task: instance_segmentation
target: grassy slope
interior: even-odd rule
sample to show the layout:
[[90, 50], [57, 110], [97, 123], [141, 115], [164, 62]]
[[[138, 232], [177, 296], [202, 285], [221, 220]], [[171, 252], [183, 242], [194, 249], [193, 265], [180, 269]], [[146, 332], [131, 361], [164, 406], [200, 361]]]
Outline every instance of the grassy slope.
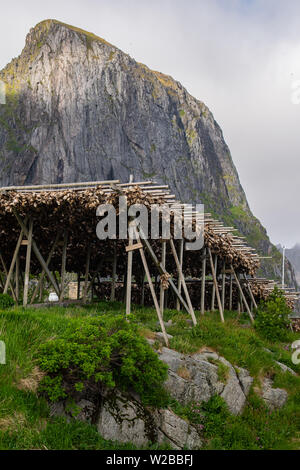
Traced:
[[[252, 391], [242, 416], [234, 417], [229, 414], [223, 404], [216, 399], [196, 410], [191, 407], [183, 407], [171, 400], [170, 405], [177, 413], [203, 427], [203, 435], [207, 448], [238, 449], [280, 449], [300, 448], [300, 377], [294, 377], [287, 373], [283, 373], [274, 360], [280, 360], [300, 373], [300, 366], [293, 365], [291, 361], [291, 353], [286, 345], [272, 344], [260, 339], [252, 328], [247, 328], [247, 319], [243, 319], [238, 323], [231, 312], [226, 312], [226, 324], [221, 324], [217, 314], [210, 314], [202, 318], [198, 327], [190, 329], [186, 321], [187, 315], [173, 311], [165, 311], [165, 320], [172, 319], [173, 323], [168, 332], [174, 336], [170, 347], [186, 353], [194, 353], [206, 345], [217, 351], [236, 366], [247, 368], [255, 379], [254, 387], [259, 387], [261, 376], [269, 376], [275, 379], [275, 385], [286, 389], [289, 393], [289, 401], [282, 410], [269, 412], [259, 397]], [[75, 421], [67, 422], [62, 419], [50, 418], [46, 401], [37, 395], [36, 390], [40, 375], [35, 365], [35, 356], [40, 344], [60, 334], [66, 327], [70, 318], [78, 316], [106, 314], [114, 315], [124, 311], [123, 305], [116, 303], [102, 303], [88, 307], [73, 307], [66, 309], [55, 307], [48, 309], [28, 309], [24, 311], [20, 308], [5, 312], [0, 312], [0, 339], [5, 341], [7, 349], [7, 364], [0, 367], [0, 449], [106, 449], [125, 448], [134, 449], [134, 446], [104, 441], [93, 426]], [[141, 335], [152, 337], [154, 331], [159, 330], [155, 310], [148, 308], [136, 308], [133, 312], [141, 326]], [[297, 339], [296, 335], [291, 334], [290, 343]], [[226, 375], [226, 372], [220, 370], [220, 374]], [[267, 352], [264, 348], [270, 349], [272, 353]]]

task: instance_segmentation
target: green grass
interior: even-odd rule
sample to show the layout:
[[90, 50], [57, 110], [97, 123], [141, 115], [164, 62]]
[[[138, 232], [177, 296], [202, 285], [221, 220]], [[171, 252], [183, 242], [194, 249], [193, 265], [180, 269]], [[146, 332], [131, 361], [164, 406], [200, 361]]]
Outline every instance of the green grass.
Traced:
[[[300, 377], [287, 373], [283, 373], [275, 361], [281, 361], [300, 374], [300, 365], [292, 365], [290, 344], [300, 336], [290, 333], [287, 343], [274, 343], [262, 339], [249, 324], [247, 317], [241, 317], [238, 322], [233, 312], [225, 312], [225, 324], [221, 323], [217, 312], [207, 314], [203, 317], [196, 313], [199, 320], [198, 326], [191, 328], [187, 322], [188, 314], [167, 309], [164, 313], [165, 321], [172, 320], [172, 324], [166, 331], [173, 336], [171, 347], [183, 353], [192, 354], [208, 346], [223, 356], [237, 368], [242, 367], [246, 368], [254, 378], [254, 385], [243, 414], [237, 417], [231, 416], [224, 403], [217, 396], [207, 404], [193, 404], [183, 407], [171, 400], [169, 405], [180, 415], [201, 427], [206, 449], [300, 449]], [[40, 345], [52, 338], [59, 337], [65, 330], [72, 319], [90, 316], [124, 314], [124, 305], [117, 302], [102, 302], [86, 307], [73, 306], [66, 308], [53, 307], [41, 309], [29, 308], [25, 310], [18, 308], [0, 312], [0, 340], [6, 341], [7, 365], [0, 365], [0, 449], [134, 449], [134, 446], [105, 441], [98, 433], [94, 426], [74, 420], [68, 422], [61, 418], [50, 418], [47, 401], [37, 394], [38, 372], [36, 367], [35, 358]], [[289, 394], [288, 402], [281, 410], [270, 412], [253, 389], [260, 385], [260, 379], [265, 376], [272, 377], [274, 381], [274, 386], [286, 389]], [[132, 311], [143, 335], [151, 337], [155, 331], [160, 330], [154, 309], [133, 306]], [[218, 374], [225, 384], [227, 377], [227, 369], [218, 364]]]

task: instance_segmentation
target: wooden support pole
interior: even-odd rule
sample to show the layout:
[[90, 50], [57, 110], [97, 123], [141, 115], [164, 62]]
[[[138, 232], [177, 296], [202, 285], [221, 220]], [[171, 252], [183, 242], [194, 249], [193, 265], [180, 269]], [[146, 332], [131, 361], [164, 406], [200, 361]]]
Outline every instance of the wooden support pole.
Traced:
[[4, 289], [4, 293], [7, 293], [12, 277], [15, 265], [19, 252], [21, 244], [23, 239], [24, 233], [22, 229], [21, 230], [17, 243], [13, 256], [9, 271], [7, 276]]
[[171, 237], [170, 241], [171, 249], [174, 257], [178, 272], [179, 278], [181, 278], [181, 282], [185, 295], [189, 310], [190, 315], [191, 315], [194, 326], [196, 326], [197, 322], [192, 304], [190, 298], [183, 273], [181, 267], [177, 254], [173, 239]]
[[43, 300], [43, 295], [44, 283], [44, 279], [40, 279], [39, 282], [39, 301], [42, 302]]
[[[162, 317], [163, 317], [164, 307], [165, 294], [165, 290], [163, 289], [162, 282], [160, 284], [160, 309]], [[164, 239], [162, 242], [162, 258], [161, 263], [164, 268], [166, 267], [166, 242]]]
[[[212, 292], [212, 296], [211, 311], [215, 311], [215, 301], [216, 287], [214, 283], [213, 285]], [[219, 256], [215, 255], [215, 262], [214, 267], [215, 275], [217, 278], [217, 269], [218, 257]]]
[[[23, 187], [25, 186], [10, 186], [1, 188], [2, 191], [24, 191], [24, 189], [29, 190], [43, 190], [47, 189], [52, 191], [56, 189], [77, 188], [83, 188], [85, 189], [92, 186], [106, 185], [106, 186], [120, 183], [120, 180], [108, 180], [104, 181], [87, 182], [67, 183], [51, 184], [43, 185], [34, 185]], [[143, 182], [139, 184], [144, 184], [148, 182]], [[123, 185], [120, 186], [127, 186], [127, 184]]]
[[143, 275], [142, 282], [141, 300], [141, 305], [144, 306], [145, 300], [145, 275]]
[[222, 279], [222, 308], [224, 312], [225, 306], [225, 295], [226, 279], [226, 275], [225, 271], [226, 267], [226, 263], [224, 262], [223, 266]]
[[64, 298], [65, 281], [66, 273], [66, 267], [67, 251], [68, 237], [68, 233], [66, 229], [64, 232], [63, 248], [62, 255], [61, 275], [61, 283], [60, 294], [59, 298], [60, 302], [62, 302]]
[[202, 267], [202, 271], [201, 288], [201, 314], [204, 315], [205, 311], [205, 290], [206, 272], [206, 248], [203, 249]]
[[23, 302], [23, 306], [26, 307], [28, 303], [29, 280], [30, 274], [30, 269], [31, 255], [32, 247], [33, 227], [33, 220], [31, 219], [30, 218], [29, 225], [28, 240], [26, 256], [26, 261], [25, 272], [24, 283]]
[[229, 303], [229, 310], [232, 311], [232, 303], [233, 297], [232, 299], [233, 291], [233, 281], [231, 273], [230, 276], [230, 286]]
[[116, 281], [117, 260], [117, 247], [115, 242], [114, 247], [113, 255], [112, 272], [112, 279], [111, 292], [110, 299], [111, 301], [115, 301], [115, 297]]
[[143, 248], [140, 248], [139, 250], [142, 261], [147, 279], [149, 284], [150, 289], [154, 303], [159, 321], [163, 335], [165, 342], [165, 343], [168, 348], [169, 344], [168, 337], [166, 332], [164, 323], [160, 309], [153, 284], [146, 259]]
[[[246, 282], [251, 299], [251, 300], [253, 304], [254, 308], [257, 308], [257, 304], [252, 291], [251, 287], [245, 274], [244, 272], [243, 275]], [[252, 311], [252, 306], [251, 309]]]
[[[7, 268], [4, 260], [2, 256], [2, 254], [0, 254], [0, 258], [4, 273], [7, 279], [8, 273]], [[12, 284], [10, 281], [9, 286], [10, 287], [12, 294], [13, 298], [15, 302], [17, 301], [14, 289], [13, 288]]]
[[[43, 269], [37, 286], [36, 287], [34, 291], [31, 299], [30, 304], [34, 304], [33, 303], [38, 293], [39, 289], [41, 290], [43, 285], [44, 279], [44, 277], [46, 273], [44, 269]], [[46, 262], [48, 268], [57, 245], [58, 241], [60, 237], [60, 233], [57, 233], [55, 240], [53, 244]], [[41, 292], [40, 295], [40, 300], [42, 300], [41, 297]]]
[[[240, 302], [241, 309], [241, 313], [244, 313], [246, 309], [246, 307], [244, 305], [243, 298], [241, 292], [239, 292]], [[239, 279], [242, 290], [243, 290], [243, 287], [241, 281], [241, 274], [237, 274], [238, 279]], [[251, 309], [250, 310], [251, 312]]]
[[16, 263], [15, 280], [15, 288], [16, 300], [17, 306], [19, 302], [20, 288], [19, 282], [20, 280], [20, 261], [19, 254], [16, 259]]
[[[126, 293], [126, 315], [129, 315], [131, 312], [131, 298], [132, 276], [132, 268], [133, 254], [133, 250], [127, 252], [127, 272]], [[128, 239], [128, 245], [131, 246], [133, 242], [133, 236], [132, 231], [133, 223], [129, 221], [129, 226], [128, 230], [129, 234]]]
[[80, 298], [80, 283], [81, 273], [79, 273], [81, 272], [77, 273], [77, 300], [81, 299]]
[[252, 323], [254, 323], [254, 319], [253, 317], [250, 309], [244, 294], [240, 283], [238, 278], [232, 265], [231, 264], [231, 269], [235, 279], [237, 285], [243, 301], [246, 308], [249, 316]]
[[210, 261], [210, 265], [213, 277], [214, 285], [218, 303], [221, 320], [223, 322], [224, 322], [224, 318], [221, 300], [220, 297], [218, 286], [216, 275], [216, 273], [213, 261], [211, 250], [212, 249], [208, 248], [209, 257]]
[[[182, 272], [183, 262], [184, 245], [184, 241], [182, 238], [180, 241], [179, 255], [179, 259], [181, 270]], [[179, 275], [178, 282], [178, 291], [181, 295], [181, 288], [182, 282], [180, 277]], [[177, 311], [180, 311], [180, 302], [178, 298], [176, 300], [176, 307]]]
[[241, 292], [239, 292], [239, 301], [240, 309], [240, 313], [243, 313], [244, 309], [243, 306], [244, 308], [243, 302], [243, 298]]
[[[55, 280], [52, 274], [49, 270], [44, 259], [41, 254], [33, 238], [32, 243], [32, 248], [36, 256], [42, 267], [45, 271], [47, 275], [49, 280], [53, 286], [59, 298], [60, 294], [59, 289]], [[28, 238], [29, 234], [29, 232], [21, 217], [19, 215], [15, 209], [13, 209], [13, 212], [20, 225], [24, 232], [26, 237]]]
[[91, 249], [92, 248], [88, 247], [86, 261], [85, 277], [83, 295], [83, 302], [86, 303], [87, 301], [87, 295], [88, 283], [90, 267]]

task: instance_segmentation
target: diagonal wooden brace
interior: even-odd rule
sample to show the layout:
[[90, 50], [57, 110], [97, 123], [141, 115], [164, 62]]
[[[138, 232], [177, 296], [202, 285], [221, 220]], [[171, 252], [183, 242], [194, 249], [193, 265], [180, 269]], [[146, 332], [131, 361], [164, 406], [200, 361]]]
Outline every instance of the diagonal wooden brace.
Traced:
[[[0, 252], [0, 258], [1, 262], [4, 272], [4, 273], [6, 277], [8, 276], [8, 272], [6, 267], [5, 262]], [[12, 294], [14, 301], [17, 302], [17, 298], [11, 282], [9, 284]]]
[[25, 231], [21, 230], [16, 247], [14, 253], [13, 257], [8, 274], [6, 280], [3, 293], [7, 293], [11, 280], [16, 262], [17, 258], [20, 248], [22, 240], [23, 240], [24, 232]]
[[[34, 239], [32, 241], [32, 248], [36, 256], [42, 267], [45, 271], [49, 280], [53, 286], [54, 289], [59, 298], [60, 295], [60, 291], [56, 282], [52, 274], [48, 268], [47, 264], [44, 259], [39, 250]], [[27, 239], [29, 236], [29, 231], [21, 217], [15, 209], [13, 209], [13, 212], [20, 226], [23, 230]]]
[[213, 261], [211, 250], [212, 249], [208, 248], [209, 259], [210, 261], [210, 265], [212, 273], [215, 291], [217, 298], [220, 316], [221, 318], [221, 320], [224, 324], [224, 317], [220, 295], [217, 281], [215, 267]]
[[180, 263], [176, 250], [173, 239], [171, 237], [170, 239], [170, 243], [172, 252], [174, 257], [178, 272], [179, 278], [181, 279], [181, 283], [184, 291], [188, 306], [190, 315], [191, 315], [194, 326], [196, 326], [197, 322], [192, 304], [190, 298], [188, 290], [186, 284], [185, 280]]
[[[49, 267], [49, 265], [55, 250], [57, 246], [57, 244], [61, 234], [59, 231], [56, 236], [55, 240], [53, 244], [46, 262], [47, 267]], [[33, 304], [35, 297], [36, 297], [44, 278], [45, 274], [45, 270], [43, 269], [38, 283], [35, 289], [31, 299], [30, 304]]]
[[235, 279], [237, 285], [241, 295], [243, 301], [245, 305], [250, 318], [251, 322], [254, 323], [254, 319], [253, 317], [250, 309], [246, 299], [242, 288], [238, 278], [234, 269], [232, 265], [231, 264], [231, 269]]

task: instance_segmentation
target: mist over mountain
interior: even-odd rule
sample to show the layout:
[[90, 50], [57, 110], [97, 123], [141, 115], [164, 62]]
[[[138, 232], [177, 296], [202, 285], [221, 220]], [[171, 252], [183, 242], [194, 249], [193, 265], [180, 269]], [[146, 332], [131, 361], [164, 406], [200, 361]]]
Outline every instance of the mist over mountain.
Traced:
[[[0, 77], [6, 84], [6, 105], [0, 105], [0, 186], [86, 181], [109, 179], [128, 181], [130, 173], [134, 175], [135, 180], [152, 179], [168, 185], [178, 198], [185, 202], [204, 203], [207, 210], [230, 226], [234, 225], [261, 254], [273, 258], [262, 262], [262, 274], [279, 279], [281, 275], [281, 256], [276, 247], [272, 245], [264, 228], [251, 212], [228, 147], [223, 137], [222, 131], [206, 105], [190, 95], [182, 85], [169, 76], [151, 70], [103, 39], [90, 33], [54, 20], [46, 20], [31, 29], [27, 37], [25, 46], [20, 56], [9, 63], [0, 73]], [[286, 277], [287, 285], [296, 286], [296, 279], [292, 267], [288, 262]]]

